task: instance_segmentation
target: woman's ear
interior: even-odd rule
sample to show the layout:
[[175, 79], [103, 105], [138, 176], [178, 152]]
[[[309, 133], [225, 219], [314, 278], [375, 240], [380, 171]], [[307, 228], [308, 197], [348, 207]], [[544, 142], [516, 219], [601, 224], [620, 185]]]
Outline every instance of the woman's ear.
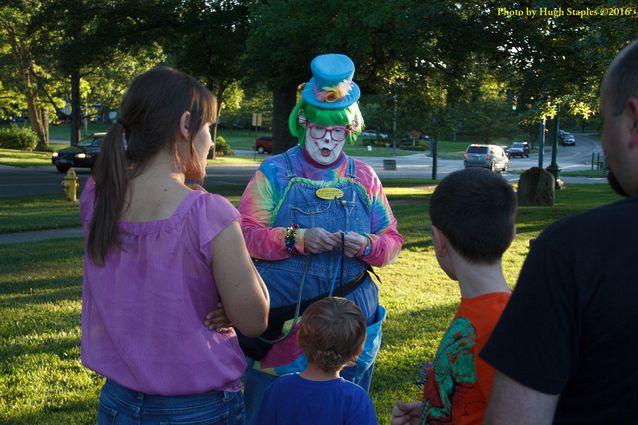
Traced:
[[191, 115], [190, 112], [186, 111], [181, 115], [179, 123], [179, 132], [180, 136], [186, 140], [190, 140], [191, 135], [190, 128], [189, 129]]

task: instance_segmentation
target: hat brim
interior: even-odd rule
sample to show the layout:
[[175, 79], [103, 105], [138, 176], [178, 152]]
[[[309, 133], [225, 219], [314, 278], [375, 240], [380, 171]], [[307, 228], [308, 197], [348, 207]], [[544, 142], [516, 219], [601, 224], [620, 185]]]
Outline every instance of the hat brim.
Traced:
[[316, 97], [314, 91], [314, 76], [305, 86], [302, 92], [303, 99], [308, 103], [316, 107], [324, 109], [343, 109], [348, 107], [357, 101], [360, 96], [360, 90], [357, 84], [353, 80], [351, 83], [351, 89], [348, 95], [346, 95], [343, 99], [332, 102], [319, 101]]

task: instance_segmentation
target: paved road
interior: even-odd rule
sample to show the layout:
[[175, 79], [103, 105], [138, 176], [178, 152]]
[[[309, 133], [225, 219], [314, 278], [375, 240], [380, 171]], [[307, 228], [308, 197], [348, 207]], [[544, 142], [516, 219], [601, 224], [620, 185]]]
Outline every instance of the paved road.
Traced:
[[[0, 165], [0, 198], [9, 198], [47, 194], [63, 194], [63, 189], [61, 184], [64, 174], [60, 173], [53, 167], [34, 167], [24, 168], [4, 166]], [[207, 182], [215, 182], [219, 184], [229, 184], [246, 185], [258, 165], [219, 165], [207, 167]], [[80, 187], [78, 193], [80, 193], [86, 181], [90, 175], [90, 169], [76, 169]]]
[[[63, 175], [52, 166], [24, 168], [0, 166], [0, 198], [8, 198], [41, 194], [62, 194], [61, 182]], [[397, 157], [359, 157], [359, 159], [371, 165], [381, 178], [405, 177], [416, 178], [432, 178], [432, 159], [421, 152], [413, 155]], [[594, 136], [577, 134], [575, 147], [559, 147], [557, 161], [562, 171], [590, 168], [592, 152], [596, 154], [601, 153], [600, 143]], [[207, 183], [246, 185], [258, 165], [213, 165], [207, 167]], [[451, 172], [463, 168], [463, 160], [437, 160], [437, 178], [440, 179]], [[510, 160], [510, 170], [524, 170], [538, 165], [538, 154], [533, 154], [528, 158]], [[604, 178], [596, 179], [564, 177], [565, 183], [588, 182], [605, 182]], [[77, 169], [81, 190], [90, 173], [89, 169]], [[397, 170], [384, 170], [383, 159], [395, 159], [397, 166]], [[549, 165], [551, 158], [551, 150], [547, 148], [544, 158], [544, 168]], [[508, 174], [504, 176], [511, 182], [518, 182], [518, 174]]]
[[[576, 145], [568, 147], [559, 146], [557, 153], [557, 163], [562, 171], [574, 170], [591, 169], [592, 154], [603, 156], [600, 142], [594, 135], [586, 134], [577, 134], [576, 139]], [[383, 160], [389, 158], [382, 158], [372, 157], [360, 158], [372, 166], [381, 178], [402, 177], [432, 178], [432, 158], [422, 154], [394, 158], [397, 162], [397, 171], [383, 170]], [[463, 168], [463, 160], [437, 160], [437, 180], [452, 172]], [[539, 165], [538, 153], [532, 153], [529, 158], [511, 158], [509, 170], [524, 170]], [[605, 178], [561, 177], [567, 183], [583, 183], [606, 182]], [[551, 162], [551, 145], [546, 147], [542, 165], [545, 169]], [[504, 176], [508, 181], [517, 182], [520, 175], [511, 173]]]

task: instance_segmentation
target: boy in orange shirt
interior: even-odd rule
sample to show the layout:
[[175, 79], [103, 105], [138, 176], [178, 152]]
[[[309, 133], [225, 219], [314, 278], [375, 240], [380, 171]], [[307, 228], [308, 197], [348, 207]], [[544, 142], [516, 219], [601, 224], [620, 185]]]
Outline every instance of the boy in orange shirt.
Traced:
[[453, 319], [440, 344], [432, 364], [426, 368], [422, 402], [397, 402], [392, 411], [391, 425], [440, 424], [482, 424], [493, 381], [493, 368], [479, 358], [478, 354], [490, 335], [510, 296], [510, 289], [502, 273], [501, 257], [513, 240], [515, 233], [516, 196], [511, 186], [500, 175], [484, 169], [467, 168], [450, 174], [439, 183], [430, 200], [433, 245], [439, 265], [451, 279], [458, 281], [461, 294], [461, 302]]

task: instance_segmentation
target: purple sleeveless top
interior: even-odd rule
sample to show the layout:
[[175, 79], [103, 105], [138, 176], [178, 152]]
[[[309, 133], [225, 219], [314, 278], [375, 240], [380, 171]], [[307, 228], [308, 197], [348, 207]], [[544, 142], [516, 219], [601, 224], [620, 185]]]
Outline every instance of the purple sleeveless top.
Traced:
[[[234, 332], [224, 334], [209, 330], [203, 323], [205, 316], [217, 306], [219, 296], [211, 269], [212, 241], [218, 234], [239, 217], [239, 213], [224, 197], [194, 190], [187, 195], [170, 218], [155, 221], [119, 223], [121, 248], [113, 248], [106, 258], [104, 266], [97, 266], [85, 254], [83, 284], [81, 356], [85, 366], [127, 388], [148, 394], [171, 395], [195, 394], [212, 390], [241, 391], [240, 379], [246, 366]], [[94, 207], [95, 183], [89, 178], [80, 198], [80, 211], [86, 242]]]

